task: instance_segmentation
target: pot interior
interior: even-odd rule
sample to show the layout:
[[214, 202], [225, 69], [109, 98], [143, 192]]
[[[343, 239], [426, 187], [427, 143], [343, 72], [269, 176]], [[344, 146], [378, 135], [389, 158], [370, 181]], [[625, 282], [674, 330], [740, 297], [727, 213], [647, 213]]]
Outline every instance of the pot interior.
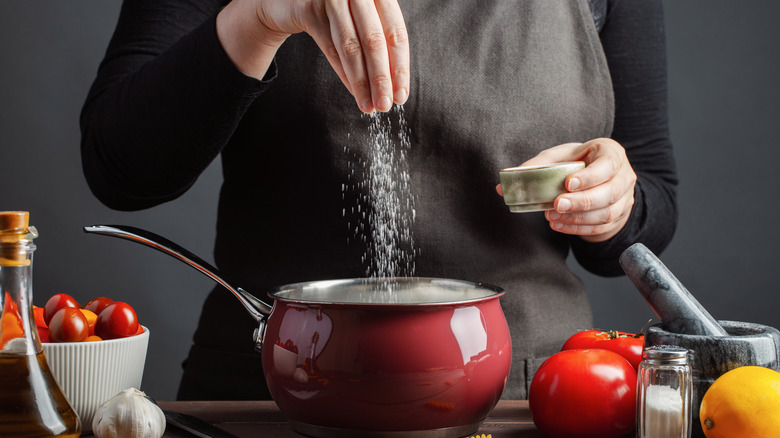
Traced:
[[319, 281], [299, 283], [282, 286], [271, 291], [268, 295], [277, 300], [304, 303], [341, 304], [350, 305], [406, 305], [413, 306], [448, 305], [475, 302], [499, 296], [504, 293], [503, 289], [488, 284], [448, 279], [413, 277], [394, 277], [392, 278], [363, 278]]

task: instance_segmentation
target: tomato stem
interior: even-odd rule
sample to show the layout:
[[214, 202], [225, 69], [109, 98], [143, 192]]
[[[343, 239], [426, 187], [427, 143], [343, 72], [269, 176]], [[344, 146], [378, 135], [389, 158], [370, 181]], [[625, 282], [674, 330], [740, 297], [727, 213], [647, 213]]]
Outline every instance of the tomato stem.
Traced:
[[704, 424], [707, 430], [711, 430], [714, 426], [715, 425], [713, 420], [711, 418], [707, 418], [704, 420]]
[[[601, 333], [607, 335], [609, 340], [617, 339], [622, 338], [640, 338], [644, 337], [644, 331], [647, 326], [647, 324], [644, 329], [637, 334], [623, 333], [616, 330], [602, 330]], [[648, 321], [648, 325], [649, 323], [651, 321]]]

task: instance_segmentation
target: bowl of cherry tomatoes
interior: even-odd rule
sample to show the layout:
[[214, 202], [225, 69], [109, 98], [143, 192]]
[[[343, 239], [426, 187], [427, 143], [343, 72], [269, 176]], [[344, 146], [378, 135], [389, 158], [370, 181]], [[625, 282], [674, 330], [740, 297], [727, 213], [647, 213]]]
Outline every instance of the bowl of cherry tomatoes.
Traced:
[[129, 304], [104, 297], [95, 298], [82, 306], [68, 294], [56, 294], [47, 300], [45, 307], [33, 307], [36, 324], [48, 365], [66, 397], [80, 418], [83, 432], [90, 432], [93, 415], [103, 403], [126, 388], [140, 388], [149, 340], [149, 330], [140, 324], [134, 309]]

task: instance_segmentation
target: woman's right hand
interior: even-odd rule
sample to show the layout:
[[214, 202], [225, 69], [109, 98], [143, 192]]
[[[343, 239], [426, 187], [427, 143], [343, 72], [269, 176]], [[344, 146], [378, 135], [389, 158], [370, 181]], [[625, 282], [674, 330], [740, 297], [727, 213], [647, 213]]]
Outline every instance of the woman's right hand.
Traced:
[[409, 96], [410, 72], [408, 36], [401, 10], [396, 0], [234, 0], [220, 12], [217, 21], [217, 33], [220, 43], [239, 70], [250, 76], [263, 78], [277, 50], [290, 34], [307, 32], [318, 45], [363, 112], [388, 111], [394, 103], [403, 104]]

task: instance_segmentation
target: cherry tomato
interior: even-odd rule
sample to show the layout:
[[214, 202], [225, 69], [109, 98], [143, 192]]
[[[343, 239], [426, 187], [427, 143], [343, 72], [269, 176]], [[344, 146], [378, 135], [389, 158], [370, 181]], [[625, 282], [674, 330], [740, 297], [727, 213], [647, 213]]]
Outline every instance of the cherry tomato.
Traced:
[[125, 302], [115, 302], [105, 307], [99, 314], [95, 327], [95, 334], [103, 339], [110, 339], [121, 338], [135, 335], [138, 329], [138, 321], [137, 316], [133, 308]]
[[85, 338], [84, 342], [89, 342], [102, 341], [102, 338], [99, 337], [94, 335], [91, 335], [86, 338]]
[[50, 326], [50, 322], [55, 313], [61, 309], [66, 307], [81, 308], [80, 304], [71, 296], [63, 293], [59, 293], [52, 296], [46, 303], [44, 307], [44, 320], [47, 326]]
[[534, 376], [529, 391], [529, 404], [533, 420], [539, 430], [547, 436], [555, 438], [617, 438], [632, 432], [635, 426], [636, 373], [628, 361], [618, 354], [607, 350], [597, 349], [564, 350], [552, 356], [543, 363]]
[[106, 297], [98, 297], [89, 301], [84, 307], [86, 309], [91, 311], [97, 315], [99, 315], [102, 310], [107, 306], [115, 302], [111, 299]]
[[613, 331], [591, 330], [586, 330], [572, 335], [563, 345], [562, 350], [597, 348], [612, 351], [622, 356], [629, 361], [637, 372], [639, 365], [642, 360], [642, 354], [644, 346], [644, 335]]
[[49, 335], [49, 330], [47, 327], [37, 326], [37, 330], [39, 335], [40, 341], [43, 343], [48, 343], [50, 342]]
[[71, 307], [65, 307], [57, 311], [51, 319], [49, 323], [49, 337], [52, 342], [81, 342], [89, 336], [89, 332], [88, 323], [86, 318], [79, 308]]

